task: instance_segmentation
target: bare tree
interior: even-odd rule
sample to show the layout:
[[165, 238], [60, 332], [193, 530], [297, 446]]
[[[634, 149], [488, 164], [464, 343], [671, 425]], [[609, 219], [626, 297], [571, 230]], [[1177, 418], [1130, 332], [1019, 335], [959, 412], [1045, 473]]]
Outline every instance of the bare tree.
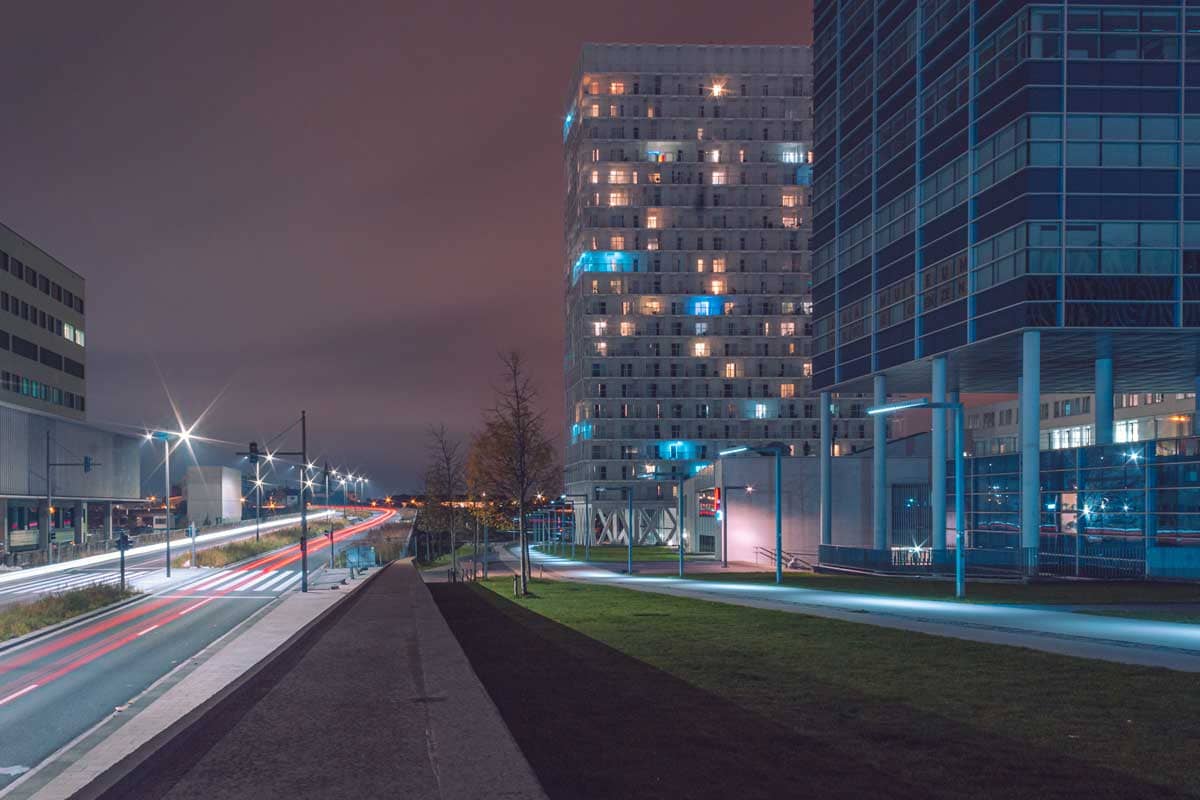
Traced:
[[521, 591], [526, 594], [530, 575], [525, 510], [538, 491], [553, 492], [560, 479], [553, 443], [545, 431], [545, 414], [538, 406], [538, 394], [518, 351], [502, 354], [503, 379], [495, 389], [495, 405], [485, 413], [483, 429], [473, 438], [468, 464], [469, 480], [473, 493], [481, 495], [485, 492], [494, 498], [514, 500], [518, 508], [518, 525], [521, 556]]
[[444, 424], [429, 428], [427, 450], [429, 461], [425, 477], [425, 489], [429, 502], [426, 515], [427, 523], [433, 530], [449, 532], [453, 551], [453, 533], [455, 521], [453, 502], [465, 490], [465, 460], [461, 443], [450, 436]]

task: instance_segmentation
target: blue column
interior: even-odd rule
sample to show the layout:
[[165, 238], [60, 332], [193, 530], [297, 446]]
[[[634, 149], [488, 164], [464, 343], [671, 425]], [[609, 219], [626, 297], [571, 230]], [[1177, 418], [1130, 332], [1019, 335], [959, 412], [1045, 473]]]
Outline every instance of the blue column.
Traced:
[[[945, 408], [937, 408], [932, 411], [931, 463], [931, 546], [937, 555], [946, 548], [946, 489], [947, 435], [946, 412]], [[947, 359], [943, 356], [932, 359], [932, 402], [937, 403], [946, 403], [947, 369]]]
[[1021, 545], [1024, 555], [1023, 563], [1026, 569], [1035, 570], [1039, 540], [1040, 499], [1039, 494], [1040, 389], [1040, 331], [1033, 330], [1022, 333], [1022, 366], [1019, 396], [1020, 458], [1021, 466], [1020, 497], [1020, 517]]
[[1113, 362], [1110, 349], [1104, 348], [1095, 362], [1095, 445], [1112, 445], [1114, 436], [1113, 381]]
[[831, 392], [820, 392], [820, 441], [819, 464], [820, 504], [820, 544], [825, 545], [832, 545], [832, 492], [831, 469], [832, 447]]
[[1193, 415], [1193, 435], [1200, 435], [1200, 375], [1194, 379], [1194, 391], [1195, 395]]
[[[873, 542], [875, 550], [886, 550], [888, 545], [887, 516], [886, 421], [885, 415], [874, 415], [873, 448]], [[883, 374], [874, 375], [874, 405], [881, 406], [887, 403], [886, 378]]]

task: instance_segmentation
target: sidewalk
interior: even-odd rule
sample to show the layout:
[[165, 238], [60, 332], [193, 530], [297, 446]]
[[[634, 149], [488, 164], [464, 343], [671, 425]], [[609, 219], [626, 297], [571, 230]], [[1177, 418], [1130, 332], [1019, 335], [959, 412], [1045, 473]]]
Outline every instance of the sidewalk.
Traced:
[[693, 580], [659, 576], [628, 576], [590, 564], [584, 564], [531, 551], [534, 562], [561, 579], [604, 583], [624, 588], [825, 617], [990, 643], [1021, 646], [1060, 654], [1187, 671], [1200, 672], [1200, 625], [1072, 613], [1048, 608], [953, 602], [776, 586], [772, 584]]
[[[112, 798], [132, 796], [181, 799], [378, 797], [545, 798], [540, 785], [410, 562], [397, 562], [385, 568], [314, 629], [99, 796]], [[328, 589], [311, 595], [338, 594]]]

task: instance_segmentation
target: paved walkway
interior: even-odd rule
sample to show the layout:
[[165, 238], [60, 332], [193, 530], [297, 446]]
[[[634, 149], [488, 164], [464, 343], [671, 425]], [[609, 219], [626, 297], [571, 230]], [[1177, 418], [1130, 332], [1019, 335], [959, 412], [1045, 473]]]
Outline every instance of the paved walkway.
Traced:
[[1200, 625], [1082, 614], [1031, 607], [952, 602], [785, 587], [770, 584], [695, 580], [653, 576], [627, 576], [611, 570], [547, 555], [534, 550], [532, 559], [559, 578], [609, 584], [637, 590], [799, 613], [991, 643], [1022, 646], [1055, 653], [1187, 671], [1200, 671]]
[[102, 796], [111, 798], [132, 796], [183, 799], [379, 797], [442, 798], [545, 798], [542, 789], [412, 565], [406, 561], [388, 566], [309, 633], [171, 740]]

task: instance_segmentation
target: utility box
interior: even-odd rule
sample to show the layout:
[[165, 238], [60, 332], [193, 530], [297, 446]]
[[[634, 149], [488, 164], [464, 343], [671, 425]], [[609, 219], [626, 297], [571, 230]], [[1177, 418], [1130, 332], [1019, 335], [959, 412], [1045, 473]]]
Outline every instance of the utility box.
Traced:
[[242, 517], [242, 474], [233, 468], [215, 466], [190, 466], [185, 474], [184, 497], [187, 503], [186, 520], [200, 527], [239, 521]]

